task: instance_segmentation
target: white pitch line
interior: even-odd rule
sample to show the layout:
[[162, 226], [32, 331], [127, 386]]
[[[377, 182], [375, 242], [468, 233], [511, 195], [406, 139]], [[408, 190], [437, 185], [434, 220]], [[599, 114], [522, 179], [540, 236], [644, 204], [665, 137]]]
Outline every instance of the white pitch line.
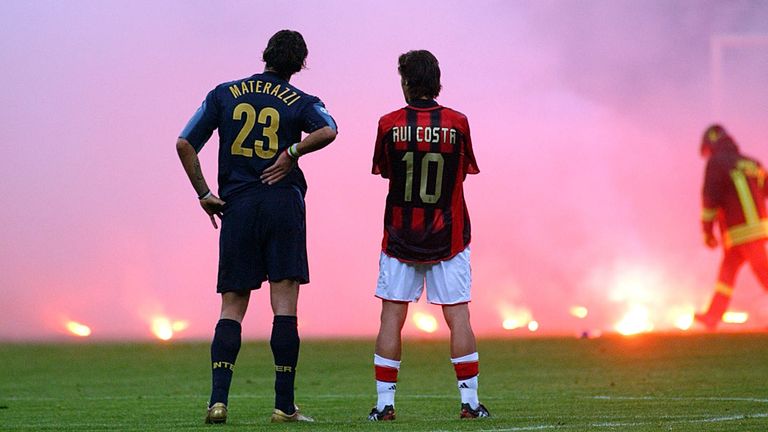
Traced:
[[[571, 426], [555, 425], [533, 425], [531, 426], [524, 426], [508, 428], [500, 429], [479, 429], [478, 432], [514, 432], [531, 431], [551, 429], [559, 429], [570, 428]], [[430, 432], [457, 432], [466, 429], [455, 429], [451, 430], [439, 429], [437, 430], [433, 430]], [[571, 427], [583, 427], [583, 425], [579, 426], [573, 426]]]
[[[536, 425], [496, 429], [480, 429], [479, 432], [508, 432], [529, 431], [551, 429], [556, 429], [595, 428], [599, 429], [602, 428], [613, 429], [617, 428], [654, 425], [659, 425], [657, 420], [652, 422], [614, 422], [594, 423], [586, 425]], [[688, 424], [711, 423], [717, 423], [751, 419], [758, 418], [768, 418], [768, 413], [756, 413], [752, 414], [746, 414], [700, 419], [685, 419], [663, 422], [664, 425], [673, 424]], [[441, 430], [432, 432], [455, 432], [460, 430]]]
[[[487, 430], [481, 429], [480, 432], [505, 432], [526, 431], [530, 431], [552, 429], [559, 429], [565, 427], [562, 425], [534, 425], [532, 426], [525, 426], [509, 428], [501, 429], [495, 429]], [[447, 430], [443, 432], [448, 432]]]
[[[666, 424], [686, 424], [709, 423], [715, 423], [749, 419], [754, 418], [768, 418], [768, 413], [755, 413], [753, 414], [744, 414], [698, 419], [686, 419], [667, 421]], [[606, 427], [610, 428], [634, 426], [641, 426], [645, 425], [658, 424], [658, 422], [610, 422], [608, 423], [598, 423], [590, 425], [590, 427]]]
[[747, 414], [740, 416], [717, 417], [709, 419], [703, 419], [699, 421], [692, 421], [695, 423], [706, 423], [715, 422], [728, 421], [742, 419], [747, 420], [745, 419], [758, 418], [768, 418], [768, 413], [758, 413], [754, 414]]
[[605, 396], [602, 395], [589, 397], [590, 399], [607, 400], [638, 400], [651, 401], [655, 400], [662, 401], [721, 401], [749, 402], [764, 403], [768, 403], [768, 399], [764, 398], [740, 397], [666, 397], [644, 396], [639, 396], [635, 397], [631, 396]]

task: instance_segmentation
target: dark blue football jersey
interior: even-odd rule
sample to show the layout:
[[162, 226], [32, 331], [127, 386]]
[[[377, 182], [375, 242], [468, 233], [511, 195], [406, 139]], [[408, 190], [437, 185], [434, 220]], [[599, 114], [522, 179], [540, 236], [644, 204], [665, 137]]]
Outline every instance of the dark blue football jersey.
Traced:
[[[219, 196], [226, 200], [241, 191], [254, 188], [269, 187], [261, 182], [260, 177], [265, 169], [273, 164], [281, 152], [291, 145], [300, 141], [302, 132], [310, 133], [326, 126], [336, 129], [336, 124], [318, 97], [303, 93], [273, 72], [266, 72], [243, 79], [221, 84], [209, 92], [202, 104], [181, 133], [180, 138], [184, 138], [199, 152], [211, 136], [214, 130], [218, 129], [219, 139], [219, 173], [218, 178]], [[298, 164], [284, 179], [271, 187], [297, 187], [304, 193], [306, 189], [306, 182]]]

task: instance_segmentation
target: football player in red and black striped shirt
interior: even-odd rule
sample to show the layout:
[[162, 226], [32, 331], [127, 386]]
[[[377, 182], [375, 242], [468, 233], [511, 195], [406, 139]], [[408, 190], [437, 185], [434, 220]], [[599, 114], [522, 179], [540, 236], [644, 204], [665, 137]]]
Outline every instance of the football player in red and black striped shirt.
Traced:
[[694, 317], [712, 331], [720, 321], [730, 302], [737, 273], [745, 262], [749, 262], [758, 280], [768, 291], [768, 261], [765, 246], [768, 235], [768, 212], [766, 208], [766, 198], [768, 194], [768, 184], [766, 172], [759, 162], [741, 154], [735, 142], [721, 125], [712, 125], [705, 131], [701, 145], [701, 154], [708, 159], [703, 190], [702, 224], [705, 244], [711, 248], [717, 247], [718, 243], [713, 232], [715, 220], [719, 223], [724, 251], [714, 295], [707, 311]]
[[470, 222], [464, 198], [463, 182], [467, 174], [479, 173], [474, 156], [467, 117], [434, 101], [441, 89], [439, 63], [429, 51], [409, 51], [400, 56], [398, 69], [407, 106], [384, 116], [379, 121], [372, 172], [389, 180], [384, 221], [384, 233], [376, 294], [382, 301], [381, 324], [376, 343], [374, 361], [378, 395], [378, 402], [369, 415], [369, 421], [395, 420], [394, 399], [401, 356], [401, 331], [406, 318], [409, 303], [418, 301], [426, 284], [428, 302], [441, 305], [451, 333], [451, 359], [455, 369], [461, 398], [460, 418], [488, 417], [488, 410], [478, 401], [478, 354], [469, 316], [471, 276], [470, 267]]

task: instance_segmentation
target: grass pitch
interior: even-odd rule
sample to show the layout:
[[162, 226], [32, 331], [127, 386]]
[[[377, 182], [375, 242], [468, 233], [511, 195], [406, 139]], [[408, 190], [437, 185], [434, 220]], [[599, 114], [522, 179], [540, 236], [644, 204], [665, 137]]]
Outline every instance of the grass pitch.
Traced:
[[460, 422], [458, 393], [445, 341], [411, 341], [405, 343], [397, 399], [397, 421], [389, 423], [369, 423], [364, 419], [375, 401], [372, 365], [373, 341], [303, 341], [297, 383], [297, 400], [303, 411], [317, 419], [315, 424], [269, 424], [268, 419], [273, 403], [271, 357], [267, 342], [245, 342], [237, 363], [230, 401], [230, 415], [227, 425], [202, 425], [209, 390], [208, 343], [81, 344], [0, 344], [0, 431], [87, 431], [108, 430], [135, 431], [218, 430], [225, 431], [286, 430], [339, 431], [363, 430], [452, 431], [474, 430], [493, 431], [768, 431], [768, 334], [720, 334], [712, 335], [645, 335], [631, 338], [607, 337], [587, 341], [567, 338], [480, 340], [480, 397], [494, 418]]

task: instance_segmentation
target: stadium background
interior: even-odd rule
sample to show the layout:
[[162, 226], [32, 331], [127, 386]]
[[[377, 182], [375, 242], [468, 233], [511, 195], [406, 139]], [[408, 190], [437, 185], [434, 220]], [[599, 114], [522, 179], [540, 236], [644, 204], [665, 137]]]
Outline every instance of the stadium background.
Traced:
[[[473, 225], [473, 325], [480, 336], [660, 331], [682, 331], [687, 316], [708, 301], [720, 256], [702, 247], [698, 223], [702, 162], [697, 153], [700, 132], [715, 118], [722, 120], [746, 152], [768, 163], [768, 85], [768, 4], [757, 1], [568, 1], [282, 2], [37, 2], [7, 1], [0, 4], [0, 80], [4, 85], [0, 115], [0, 175], [5, 205], [0, 217], [0, 340], [69, 339], [72, 320], [89, 326], [92, 339], [209, 338], [218, 312], [215, 284], [217, 235], [200, 209], [174, 152], [175, 137], [212, 86], [262, 70], [261, 52], [269, 36], [283, 27], [302, 31], [309, 45], [308, 68], [291, 81], [301, 89], [320, 95], [340, 125], [339, 139], [328, 149], [301, 160], [310, 185], [307, 199], [311, 282], [300, 299], [301, 331], [304, 337], [372, 336], [378, 327], [378, 301], [373, 297], [386, 182], [369, 174], [377, 117], [403, 105], [396, 68], [397, 55], [411, 49], [430, 49], [441, 61], [444, 88], [439, 101], [469, 115], [481, 175], [467, 179], [466, 193]], [[764, 328], [768, 320], [768, 298], [746, 270], [737, 285], [732, 309], [746, 313], [747, 323], [727, 326], [732, 330]], [[422, 303], [413, 307], [406, 332], [421, 337], [445, 337], [438, 309]], [[271, 317], [265, 289], [255, 295], [243, 331], [247, 338], [263, 338], [268, 334]], [[215, 137], [201, 153], [206, 175], [213, 183], [216, 165]], [[437, 328], [429, 334], [429, 316], [437, 317]]]

